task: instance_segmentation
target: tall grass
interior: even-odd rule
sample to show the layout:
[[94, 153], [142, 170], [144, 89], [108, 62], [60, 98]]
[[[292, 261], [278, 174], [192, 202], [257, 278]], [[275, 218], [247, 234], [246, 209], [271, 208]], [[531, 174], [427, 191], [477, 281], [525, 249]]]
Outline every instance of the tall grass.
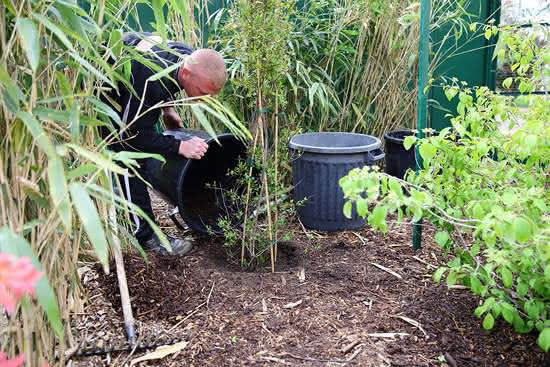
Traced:
[[[28, 299], [21, 303], [1, 333], [0, 349], [11, 355], [24, 353], [28, 366], [41, 365], [44, 360], [52, 364], [64, 365], [68, 348], [77, 344], [69, 325], [74, 314], [81, 311], [84, 297], [80, 288], [77, 273], [78, 259], [84, 256], [96, 258], [109, 271], [110, 246], [115, 232], [121, 233], [126, 243], [134, 243], [123, 220], [131, 209], [141, 212], [114, 193], [112, 175], [128, 167], [131, 172], [136, 156], [131, 154], [112, 154], [98, 135], [98, 126], [111, 124], [109, 117], [116, 117], [114, 111], [101, 103], [98, 98], [102, 88], [116, 87], [118, 82], [129, 83], [125, 67], [136, 53], [122, 46], [120, 41], [122, 32], [128, 30], [127, 17], [134, 12], [137, 0], [91, 1], [89, 12], [84, 12], [74, 0], [7, 0], [0, 3], [0, 251], [32, 257], [46, 275], [36, 288], [36, 301]], [[170, 39], [184, 39], [180, 25], [194, 29], [187, 16], [188, 10], [177, 1], [153, 1], [156, 29]], [[197, 114], [197, 121], [204, 130], [213, 131], [211, 121], [217, 118], [227, 129], [246, 139], [248, 132], [217, 102], [211, 99], [193, 107], [193, 111], [207, 112]], [[119, 210], [121, 220], [116, 232], [112, 224], [105, 221], [112, 206]], [[179, 22], [169, 27], [162, 10], [165, 6], [172, 18], [179, 14]], [[114, 66], [105, 62], [109, 54], [119, 56]], [[183, 98], [172, 104], [183, 107], [189, 103]], [[185, 32], [193, 42], [193, 33]]]

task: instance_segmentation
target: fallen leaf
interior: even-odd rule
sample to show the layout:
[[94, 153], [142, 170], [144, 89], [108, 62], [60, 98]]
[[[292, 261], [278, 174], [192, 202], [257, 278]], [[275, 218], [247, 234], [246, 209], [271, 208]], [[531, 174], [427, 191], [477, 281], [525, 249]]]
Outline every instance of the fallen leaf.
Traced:
[[298, 273], [298, 278], [300, 282], [301, 283], [305, 281], [305, 270], [302, 266], [302, 269], [301, 267]]
[[161, 359], [169, 355], [180, 351], [185, 348], [189, 343], [185, 341], [184, 341], [171, 345], [161, 346], [157, 348], [152, 352], [141, 357], [134, 359], [130, 362], [130, 367], [140, 362], [151, 360]]
[[284, 305], [283, 308], [286, 309], [291, 309], [296, 307], [300, 305], [301, 303], [302, 305], [303, 300], [300, 300], [298, 301]]
[[265, 299], [262, 299], [262, 311], [265, 313], [267, 313], [268, 310], [267, 305]]

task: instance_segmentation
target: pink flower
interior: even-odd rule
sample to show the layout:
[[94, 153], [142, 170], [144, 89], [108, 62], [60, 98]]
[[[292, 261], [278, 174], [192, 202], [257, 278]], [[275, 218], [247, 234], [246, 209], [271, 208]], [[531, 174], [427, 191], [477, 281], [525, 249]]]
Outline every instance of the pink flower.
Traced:
[[30, 259], [26, 257], [17, 258], [10, 254], [0, 253], [0, 304], [5, 308], [8, 313], [12, 313], [15, 309], [18, 300], [26, 294], [34, 295], [34, 289], [35, 285], [42, 275], [42, 273], [38, 272], [33, 266]]
[[0, 367], [18, 367], [23, 365], [24, 361], [24, 355], [20, 355], [14, 359], [8, 360], [6, 354], [2, 352], [0, 352]]

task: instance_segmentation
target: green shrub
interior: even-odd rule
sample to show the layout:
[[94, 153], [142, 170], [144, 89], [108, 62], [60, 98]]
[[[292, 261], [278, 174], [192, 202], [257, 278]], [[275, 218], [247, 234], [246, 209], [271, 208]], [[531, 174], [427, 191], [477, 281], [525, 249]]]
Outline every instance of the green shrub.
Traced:
[[[413, 223], [423, 218], [437, 229], [435, 241], [454, 257], [434, 273], [434, 280], [439, 281], [445, 273], [447, 285], [463, 284], [483, 300], [474, 315], [483, 318], [483, 328], [492, 329], [496, 319], [501, 318], [513, 326], [517, 332], [539, 331], [538, 343], [546, 352], [550, 347], [550, 101], [542, 96], [527, 95], [522, 98], [528, 104], [528, 108], [517, 108], [513, 98], [501, 96], [485, 88], [465, 88], [457, 83], [446, 88], [447, 98], [459, 98], [457, 115], [452, 118], [452, 128], [446, 128], [438, 134], [417, 141], [414, 137], [408, 137], [404, 144], [408, 150], [414, 144], [423, 161], [423, 169], [416, 174], [410, 171], [404, 182], [369, 167], [354, 170], [341, 180], [341, 186], [348, 200], [344, 210], [349, 211], [354, 202], [360, 215], [364, 216], [375, 229], [387, 231], [388, 215], [396, 214], [398, 222], [410, 216]], [[522, 39], [515, 33], [503, 32], [499, 35], [517, 52], [512, 54], [514, 67], [519, 70], [518, 82], [524, 92], [531, 92], [547, 72], [544, 63], [550, 54], [548, 48], [537, 48], [530, 39]], [[495, 36], [500, 30], [495, 27], [487, 27], [486, 37]]]

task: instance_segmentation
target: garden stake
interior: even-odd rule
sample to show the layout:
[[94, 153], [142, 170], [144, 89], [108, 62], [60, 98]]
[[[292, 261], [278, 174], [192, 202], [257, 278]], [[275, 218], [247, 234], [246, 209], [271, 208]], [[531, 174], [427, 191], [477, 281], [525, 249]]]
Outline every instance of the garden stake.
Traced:
[[[427, 84], [429, 60], [429, 31], [431, 8], [431, 0], [421, 0], [421, 18], [420, 31], [419, 54], [419, 66], [418, 89], [417, 134], [418, 139], [424, 138], [424, 129], [426, 128], [427, 116], [427, 97], [425, 93], [425, 89]], [[422, 218], [417, 223], [413, 225], [413, 249], [416, 250], [420, 249], [422, 240]], [[417, 164], [415, 169], [417, 173], [423, 165], [422, 158], [419, 153], [419, 150], [415, 149], [416, 153], [416, 158]]]
[[114, 205], [111, 208], [110, 218], [114, 227], [113, 240], [113, 250], [115, 259], [117, 276], [120, 293], [125, 329], [127, 340], [130, 345], [134, 345], [136, 340], [135, 328], [128, 288], [124, 265], [120, 245], [120, 241], [118, 237], [118, 228], [116, 222], [116, 211]]

